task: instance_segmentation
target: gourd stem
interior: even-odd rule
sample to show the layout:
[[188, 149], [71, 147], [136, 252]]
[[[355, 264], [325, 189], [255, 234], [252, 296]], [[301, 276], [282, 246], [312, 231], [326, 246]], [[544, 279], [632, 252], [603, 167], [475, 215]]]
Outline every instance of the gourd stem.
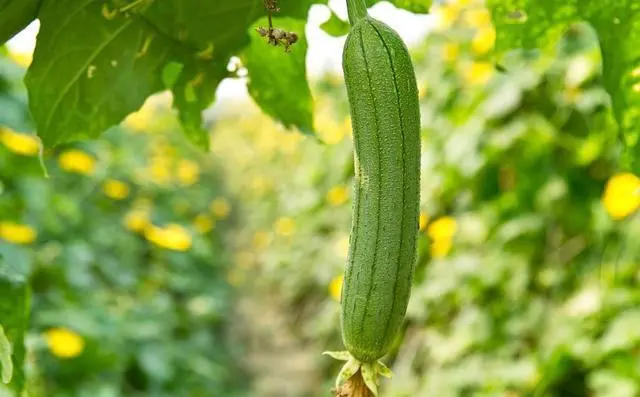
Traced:
[[366, 5], [365, 0], [347, 0], [347, 7], [349, 20], [352, 26], [361, 19], [367, 17], [368, 15], [367, 9]]

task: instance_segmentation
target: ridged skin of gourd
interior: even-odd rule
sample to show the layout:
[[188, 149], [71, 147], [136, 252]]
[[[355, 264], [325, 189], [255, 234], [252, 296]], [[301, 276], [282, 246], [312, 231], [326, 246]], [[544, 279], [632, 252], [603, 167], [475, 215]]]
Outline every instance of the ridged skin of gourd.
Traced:
[[345, 45], [343, 56], [343, 66], [352, 119], [355, 169], [353, 212], [350, 246], [341, 298], [341, 321], [343, 341], [348, 351], [361, 362], [373, 362], [387, 353], [402, 323], [407, 307], [414, 270], [419, 211], [420, 154], [420, 119], [418, 93], [414, 69], [407, 48], [397, 33], [385, 24], [368, 16], [353, 25]]

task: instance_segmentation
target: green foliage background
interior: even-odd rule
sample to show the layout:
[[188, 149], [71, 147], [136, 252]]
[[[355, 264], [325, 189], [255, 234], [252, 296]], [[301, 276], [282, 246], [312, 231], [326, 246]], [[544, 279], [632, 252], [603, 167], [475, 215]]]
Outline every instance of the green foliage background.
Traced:
[[[161, 112], [146, 127], [147, 133], [124, 128], [113, 129], [100, 141], [61, 147], [47, 154], [45, 164], [51, 177], [45, 180], [37, 156], [22, 156], [0, 145], [0, 212], [2, 221], [13, 221], [30, 225], [37, 233], [36, 242], [22, 246], [0, 240], [1, 272], [17, 278], [23, 275], [31, 280], [32, 311], [27, 344], [30, 348], [27, 376], [31, 393], [49, 396], [209, 396], [211, 390], [224, 390], [226, 395], [246, 395], [242, 373], [234, 358], [242, 353], [229, 340], [233, 292], [227, 281], [228, 255], [224, 240], [232, 218], [218, 219], [209, 207], [215, 199], [229, 200], [218, 170], [205, 155], [176, 133], [175, 121]], [[149, 204], [149, 221], [155, 225], [179, 224], [186, 228], [191, 238], [190, 250], [183, 252], [166, 249], [149, 241], [144, 234], [127, 227], [127, 216], [144, 202]], [[57, 327], [72, 330], [84, 340], [84, 349], [78, 357], [59, 357], [47, 345], [46, 332]], [[0, 108], [1, 123], [22, 131], [30, 131], [29, 119], [19, 120], [19, 116], [27, 114], [23, 92], [5, 87], [2, 98], [13, 105]], [[70, 172], [63, 167], [60, 155], [74, 149], [96, 158], [95, 168], [87, 173]], [[128, 195], [117, 200], [107, 196], [103, 190], [106, 182], [115, 179], [129, 185]], [[23, 71], [5, 58], [1, 58], [3, 83], [17, 81]], [[180, 167], [186, 159], [199, 170], [196, 176], [180, 177]], [[211, 220], [212, 229], [200, 226], [195, 221], [198, 217]], [[2, 317], [4, 327], [13, 324]], [[9, 303], [3, 295], [2, 304]]]
[[[339, 366], [318, 353], [341, 348], [335, 287], [344, 266], [344, 254], [350, 223], [350, 185], [353, 171], [348, 110], [342, 79], [329, 75], [307, 88], [296, 79], [305, 99], [296, 105], [308, 110], [311, 90], [315, 96], [313, 138], [288, 131], [247, 102], [229, 107], [214, 121], [211, 156], [198, 152], [175, 133], [179, 126], [167, 110], [151, 114], [142, 134], [115, 127], [101, 141], [61, 147], [45, 156], [51, 179], [45, 180], [36, 157], [19, 156], [0, 146], [1, 217], [31, 224], [38, 232], [38, 240], [28, 248], [2, 243], [3, 264], [26, 264], [11, 274], [32, 274], [33, 311], [28, 342], [28, 378], [34, 395], [75, 396], [153, 396], [248, 395], [248, 385], [255, 395], [326, 396]], [[385, 358], [397, 375], [382, 386], [382, 396], [463, 396], [634, 397], [640, 393], [640, 291], [638, 215], [614, 222], [601, 203], [606, 181], [623, 167], [618, 113], [607, 93], [611, 83], [594, 29], [581, 23], [545, 44], [536, 43], [508, 53], [500, 62], [503, 72], [491, 67], [488, 82], [481, 72], [494, 60], [471, 49], [474, 30], [459, 20], [412, 50], [422, 95], [423, 151], [422, 211], [429, 218], [420, 237], [416, 279], [404, 329], [393, 351]], [[122, 224], [138, 197], [152, 201], [154, 224], [178, 223], [187, 227], [194, 242], [188, 253], [159, 248]], [[30, 132], [25, 93], [19, 81], [23, 71], [3, 59], [0, 122], [14, 129]], [[184, 157], [196, 162], [201, 171], [198, 184], [160, 183], [139, 176], [159, 152], [174, 166]], [[43, 336], [50, 327], [68, 327], [83, 337], [87, 346], [80, 356], [66, 361], [52, 354]], [[59, 154], [73, 147], [97, 157], [96, 171], [90, 175], [71, 174], [58, 167]], [[234, 215], [203, 234], [191, 225], [198, 214], [209, 213], [212, 200], [221, 196], [230, 200]], [[455, 220], [456, 230], [444, 255], [434, 255], [438, 239], [427, 231], [441, 218]], [[126, 181], [132, 190], [125, 200], [113, 201], [100, 188], [110, 178]], [[245, 50], [245, 63], [283, 54], [262, 52], [256, 42]], [[258, 106], [266, 92], [249, 87]], [[290, 67], [299, 72], [299, 54], [293, 54]], [[332, 30], [338, 36], [343, 30], [334, 18]], [[257, 81], [272, 81], [267, 69]], [[288, 108], [283, 101], [270, 115]], [[289, 368], [278, 363], [295, 361]]]

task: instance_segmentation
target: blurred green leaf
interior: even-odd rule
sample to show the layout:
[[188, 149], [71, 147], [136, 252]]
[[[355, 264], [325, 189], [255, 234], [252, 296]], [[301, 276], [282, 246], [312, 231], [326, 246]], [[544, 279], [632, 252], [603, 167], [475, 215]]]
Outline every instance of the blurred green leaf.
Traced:
[[591, 24], [597, 33], [602, 54], [604, 86], [612, 98], [614, 114], [620, 128], [621, 138], [628, 147], [626, 166], [636, 171], [640, 171], [640, 131], [638, 119], [640, 112], [640, 105], [637, 85], [640, 81], [640, 76], [637, 72], [640, 49], [636, 44], [640, 39], [640, 4], [634, 0], [618, 0], [611, 2], [584, 2], [577, 0], [564, 1], [550, 0], [535, 1], [531, 0], [488, 0], [488, 4], [493, 13], [493, 18], [497, 31], [497, 49], [502, 52], [514, 48], [534, 49], [539, 47], [548, 49], [558, 41], [565, 32], [571, 33], [575, 23], [585, 21]]
[[[29, 296], [27, 284], [25, 279], [17, 276], [8, 269], [6, 258], [2, 256], [0, 259], [0, 324], [4, 331], [4, 335], [0, 335], [1, 338], [6, 336], [6, 340], [11, 346], [13, 369], [3, 367], [3, 380], [10, 383], [10, 387], [17, 391], [23, 390], [25, 383], [24, 364], [25, 366], [25, 351], [24, 340], [28, 325], [29, 313]], [[6, 350], [0, 354], [6, 355], [7, 351]]]
[[330, 18], [326, 21], [320, 26], [326, 33], [332, 36], [337, 37], [343, 36], [348, 34], [350, 27], [349, 23], [338, 16], [335, 12], [331, 11]]

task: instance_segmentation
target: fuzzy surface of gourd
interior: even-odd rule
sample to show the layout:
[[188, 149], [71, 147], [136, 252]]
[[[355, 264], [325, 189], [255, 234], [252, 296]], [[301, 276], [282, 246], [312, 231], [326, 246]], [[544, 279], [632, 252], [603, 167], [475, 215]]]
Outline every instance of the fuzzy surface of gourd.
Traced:
[[372, 362], [383, 356], [389, 349], [404, 317], [409, 297], [414, 268], [419, 207], [420, 119], [417, 87], [414, 70], [406, 47], [396, 32], [386, 25], [367, 16], [353, 25], [345, 45], [343, 63], [353, 125], [355, 153], [355, 171], [353, 217], [349, 252], [341, 300], [341, 319], [343, 340], [346, 347], [355, 358], [363, 362]]

